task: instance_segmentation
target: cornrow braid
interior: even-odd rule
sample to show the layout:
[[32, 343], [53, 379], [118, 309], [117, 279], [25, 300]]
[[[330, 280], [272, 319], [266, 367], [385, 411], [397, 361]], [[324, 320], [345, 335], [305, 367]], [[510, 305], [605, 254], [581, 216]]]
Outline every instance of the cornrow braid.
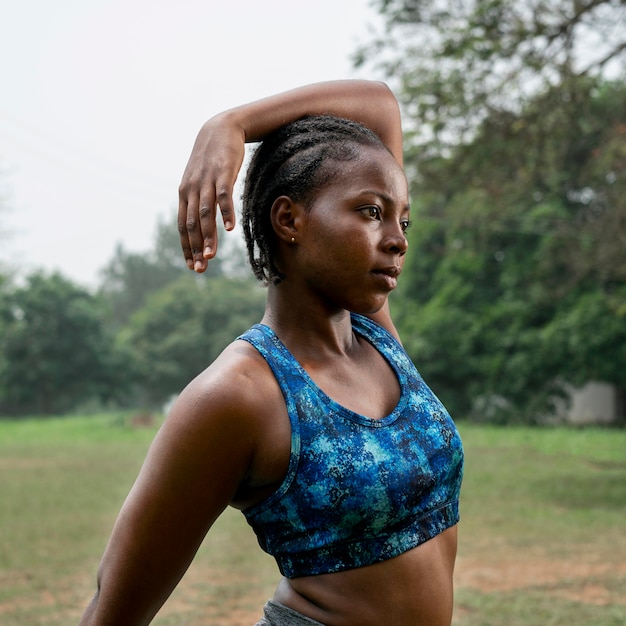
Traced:
[[242, 221], [249, 262], [256, 277], [265, 284], [271, 282], [278, 285], [286, 276], [275, 266], [276, 240], [270, 217], [270, 210], [276, 198], [284, 195], [308, 208], [319, 190], [337, 175], [338, 168], [331, 165], [341, 162], [357, 160], [361, 154], [359, 147], [366, 146], [386, 149], [377, 135], [362, 125], [346, 119], [329, 116], [309, 116], [288, 124], [267, 136], [255, 151], [248, 168], [243, 193]]

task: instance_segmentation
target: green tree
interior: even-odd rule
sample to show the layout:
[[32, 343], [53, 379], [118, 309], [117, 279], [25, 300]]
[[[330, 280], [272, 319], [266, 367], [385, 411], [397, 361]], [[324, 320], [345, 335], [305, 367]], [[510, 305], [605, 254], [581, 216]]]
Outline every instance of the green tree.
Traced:
[[[626, 389], [626, 188], [626, 91], [621, 82], [609, 82], [603, 75], [608, 68], [623, 72], [626, 32], [623, 28], [626, 2], [549, 0], [522, 4], [506, 0], [444, 2], [388, 1], [378, 3], [387, 20], [387, 42], [397, 42], [384, 56], [386, 70], [393, 73], [404, 107], [408, 126], [406, 160], [412, 182], [413, 230], [409, 262], [394, 304], [405, 343], [435, 389], [456, 413], [492, 419], [536, 421], [550, 412], [567, 382], [578, 384], [590, 379], [605, 380]], [[598, 40], [592, 54], [581, 55], [584, 43]], [[360, 59], [386, 46], [381, 40]]]
[[[119, 327], [123, 326], [135, 312], [143, 307], [149, 295], [174, 282], [190, 272], [184, 262], [176, 224], [177, 220], [175, 214], [171, 219], [158, 221], [153, 249], [143, 253], [126, 251], [120, 243], [116, 248], [113, 257], [101, 273], [100, 292], [110, 304], [114, 322]], [[241, 275], [244, 265], [243, 248], [220, 228], [220, 254], [211, 261], [204, 275], [208, 277]]]
[[7, 276], [0, 274], [0, 407], [2, 407], [5, 393], [5, 387], [3, 374], [7, 369], [9, 365], [6, 352], [4, 348], [4, 341], [8, 334], [9, 324], [13, 321], [13, 316], [10, 299], [10, 282]]
[[545, 104], [558, 94], [543, 95], [524, 116], [494, 116], [484, 123], [472, 144], [459, 147], [448, 158], [435, 159], [423, 166], [424, 177], [415, 208], [416, 231], [411, 238], [412, 248], [402, 285], [399, 324], [411, 353], [425, 368], [434, 386], [459, 413], [489, 414], [495, 419], [522, 418], [529, 422], [551, 413], [555, 399], [564, 395], [565, 383], [581, 384], [591, 379], [607, 381], [626, 389], [626, 203], [623, 172], [626, 161], [626, 108], [626, 91], [622, 85], [604, 85], [598, 88], [579, 78], [576, 93], [572, 84], [568, 124], [555, 123], [548, 134], [532, 128], [533, 115], [554, 110]]
[[626, 46], [626, 3], [622, 0], [530, 0], [526, 2], [511, 0], [377, 0], [373, 3], [384, 19], [384, 32], [355, 53], [356, 66], [371, 64], [382, 70], [395, 87], [403, 105], [406, 126], [410, 129], [408, 145], [414, 166], [420, 158], [443, 153], [450, 147], [471, 141], [477, 128], [496, 111], [518, 114], [539, 94], [549, 91], [572, 78], [623, 75]]
[[174, 255], [175, 246], [178, 238], [175, 224], [168, 225], [161, 219], [157, 224], [154, 249], [143, 253], [127, 251], [121, 244], [117, 245], [112, 258], [101, 272], [100, 292], [110, 305], [114, 324], [119, 327], [126, 323], [132, 314], [143, 306], [149, 294], [174, 281], [188, 271], [182, 260], [182, 254]]
[[157, 406], [174, 394], [178, 393], [194, 377], [210, 364], [235, 337], [261, 318], [264, 309], [265, 293], [255, 281], [221, 276], [208, 279], [190, 274], [181, 278], [149, 296], [144, 307], [135, 313], [126, 327], [119, 333], [118, 342], [133, 352], [139, 375], [139, 384], [150, 407]]
[[3, 291], [1, 295], [2, 325], [0, 329], [0, 342], [2, 357], [0, 364], [0, 398], [3, 414], [20, 415], [36, 413], [43, 415], [68, 411], [76, 407], [79, 403], [96, 398], [106, 402], [121, 396], [128, 385], [124, 356], [114, 351], [112, 337], [107, 333], [105, 308], [101, 301], [57, 274], [49, 276], [34, 274], [28, 277], [24, 286]]

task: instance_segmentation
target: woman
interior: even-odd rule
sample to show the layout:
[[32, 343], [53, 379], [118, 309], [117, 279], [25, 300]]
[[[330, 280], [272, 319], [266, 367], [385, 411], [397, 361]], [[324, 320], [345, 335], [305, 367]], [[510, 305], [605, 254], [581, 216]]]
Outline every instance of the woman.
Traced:
[[211, 119], [200, 132], [181, 184], [180, 225], [182, 247], [189, 267], [201, 272], [216, 251], [215, 212], [218, 203], [227, 229], [235, 224], [231, 195], [247, 141], [264, 140], [249, 165], [244, 192], [243, 226], [254, 274], [269, 285], [263, 320], [235, 341], [183, 391], [153, 443], [138, 478], [118, 517], [99, 570], [98, 589], [80, 624], [148, 624], [182, 576], [212, 523], [229, 504], [242, 510], [258, 536], [260, 545], [275, 557], [283, 576], [259, 624], [292, 624], [428, 626], [450, 625], [452, 610], [452, 585], [463, 449], [451, 419], [402, 350], [386, 299], [397, 283], [408, 247], [405, 232], [409, 222], [408, 187], [401, 165], [401, 132], [397, 103], [385, 85], [360, 80], [315, 84], [238, 108]]

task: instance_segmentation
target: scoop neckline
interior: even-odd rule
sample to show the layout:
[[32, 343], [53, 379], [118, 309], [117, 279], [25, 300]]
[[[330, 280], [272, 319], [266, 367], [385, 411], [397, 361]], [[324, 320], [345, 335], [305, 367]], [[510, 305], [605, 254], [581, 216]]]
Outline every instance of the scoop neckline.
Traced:
[[365, 329], [354, 325], [355, 320], [359, 324], [358, 318], [352, 317], [352, 330], [370, 344], [383, 358], [394, 374], [400, 388], [400, 396], [396, 405], [390, 413], [380, 418], [373, 418], [349, 409], [331, 397], [315, 382], [306, 370], [289, 350], [274, 330], [268, 325], [262, 323], [256, 324], [270, 332], [270, 337], [280, 350], [287, 355], [307, 384], [326, 402], [333, 412], [360, 424], [376, 428], [386, 426], [395, 422], [402, 413], [407, 403], [407, 386], [404, 380], [404, 376], [395, 362], [391, 359], [373, 343], [372, 339], [366, 334]]

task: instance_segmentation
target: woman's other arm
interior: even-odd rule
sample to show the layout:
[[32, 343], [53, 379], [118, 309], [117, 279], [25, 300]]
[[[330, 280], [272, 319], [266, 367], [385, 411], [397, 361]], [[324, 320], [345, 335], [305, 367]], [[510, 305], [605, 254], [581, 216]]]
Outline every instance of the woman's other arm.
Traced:
[[242, 394], [233, 399], [232, 386], [242, 382], [231, 372], [222, 370], [214, 374], [207, 370], [183, 391], [151, 446], [140, 473], [119, 514], [99, 568], [97, 592], [84, 613], [79, 626], [143, 626], [150, 622], [184, 574], [211, 525], [233, 498], [248, 469], [254, 450], [255, 426], [251, 424]]

